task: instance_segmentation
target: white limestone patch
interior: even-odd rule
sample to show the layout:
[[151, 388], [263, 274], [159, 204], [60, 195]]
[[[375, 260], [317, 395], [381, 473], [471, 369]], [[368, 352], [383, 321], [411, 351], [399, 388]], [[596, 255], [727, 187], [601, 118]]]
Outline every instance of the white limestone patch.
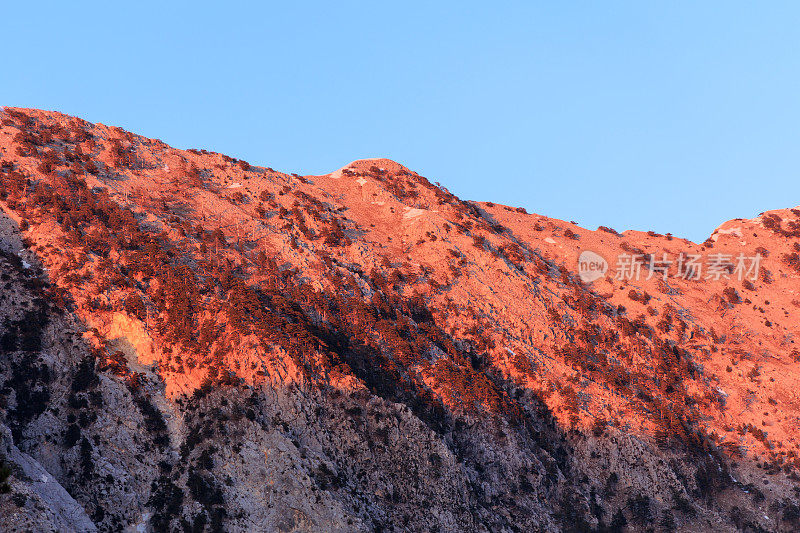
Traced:
[[[20, 450], [14, 445], [10, 429], [0, 422], [0, 454], [20, 472], [20, 477], [30, 480], [29, 489], [48, 510], [47, 515], [55, 531], [70, 531], [95, 532], [97, 529], [84, 510], [43, 466], [33, 458]], [[6, 532], [4, 520], [0, 528]]]
[[717, 229], [711, 237], [712, 241], [716, 242], [718, 238], [722, 235], [730, 235], [741, 238], [743, 236], [741, 227], [733, 227], [726, 229]]
[[150, 512], [144, 512], [141, 518], [141, 522], [136, 525], [136, 529], [137, 533], [146, 533], [148, 523], [152, 515]]
[[405, 207], [404, 210], [406, 211], [403, 216], [404, 219], [413, 219], [417, 218], [425, 212], [425, 210], [417, 208], [413, 208]]

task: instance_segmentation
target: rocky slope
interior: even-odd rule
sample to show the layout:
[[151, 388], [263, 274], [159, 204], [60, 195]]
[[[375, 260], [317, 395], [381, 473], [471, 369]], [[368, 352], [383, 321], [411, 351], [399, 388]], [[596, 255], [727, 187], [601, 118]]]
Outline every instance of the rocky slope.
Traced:
[[[52, 112], [6, 108], [0, 114], [0, 460], [0, 530], [15, 531], [794, 531], [800, 528], [800, 489], [797, 315], [800, 304], [800, 210], [783, 210], [725, 223], [702, 245], [658, 233], [594, 231], [506, 206], [464, 201], [389, 159], [357, 161], [328, 175], [298, 177], [202, 150], [182, 151], [128, 132]], [[607, 261], [609, 271], [590, 283], [579, 276], [579, 257], [588, 250]], [[691, 259], [705, 268], [696, 277], [684, 268]], [[626, 257], [640, 262], [638, 280]]]

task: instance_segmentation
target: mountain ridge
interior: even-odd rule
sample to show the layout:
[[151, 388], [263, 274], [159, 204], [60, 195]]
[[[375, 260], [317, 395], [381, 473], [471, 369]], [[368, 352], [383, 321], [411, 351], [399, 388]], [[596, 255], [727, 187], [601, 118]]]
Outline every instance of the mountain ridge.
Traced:
[[[795, 392], [796, 324], [800, 210], [786, 209], [724, 223], [702, 244], [648, 232], [583, 229], [576, 225], [489, 202], [465, 202], [398, 163], [383, 159], [357, 160], [329, 174], [300, 177], [203, 150], [181, 150], [121, 130], [50, 112], [4, 108], [0, 133], [1, 202], [6, 218], [4, 272], [40, 315], [70, 321], [82, 340], [71, 349], [38, 356], [48, 371], [31, 377], [18, 370], [41, 350], [22, 349], [67, 342], [53, 331], [36, 338], [21, 325], [18, 308], [4, 304], [3, 415], [14, 445], [41, 463], [83, 507], [101, 531], [138, 525], [157, 531], [197, 529], [353, 530], [641, 530], [731, 530], [790, 531], [797, 524], [799, 400]], [[680, 279], [674, 260], [680, 255], [723, 256], [717, 278]], [[584, 250], [606, 258], [608, 273], [590, 284], [582, 282], [576, 267]], [[257, 496], [252, 490], [265, 461], [271, 471], [294, 472]], [[735, 258], [757, 256], [764, 262], [756, 277], [737, 279]], [[144, 439], [158, 450], [156, 462], [116, 452], [123, 437], [141, 454]], [[641, 258], [640, 279], [625, 279], [613, 256]], [[100, 490], [86, 482], [126, 471], [127, 487], [107, 480]], [[103, 429], [141, 421], [108, 441]], [[663, 276], [652, 271], [661, 255], [674, 259]], [[18, 399], [46, 394], [29, 413]], [[15, 478], [14, 490], [25, 494], [25, 480]]]

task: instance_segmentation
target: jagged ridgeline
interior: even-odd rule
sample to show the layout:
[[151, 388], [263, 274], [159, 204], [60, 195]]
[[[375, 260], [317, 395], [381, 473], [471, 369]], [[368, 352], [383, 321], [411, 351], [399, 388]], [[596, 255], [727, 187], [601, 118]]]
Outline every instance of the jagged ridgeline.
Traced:
[[[761, 413], [792, 405], [782, 379], [798, 355], [792, 344], [794, 310], [780, 296], [796, 285], [797, 217], [793, 209], [752, 222], [759, 243], [775, 249], [769, 272], [759, 279], [700, 284], [660, 279], [580, 281], [572, 265], [583, 247], [651, 256], [662, 246], [724, 252], [735, 243], [713, 238], [701, 245], [653, 233], [637, 235], [602, 228], [596, 232], [492, 203], [466, 202], [388, 159], [358, 161], [323, 177], [287, 174], [204, 150], [183, 151], [121, 130], [50, 112], [4, 108], [0, 130], [0, 205], [3, 209], [0, 398], [1, 510], [11, 530], [42, 530], [265, 531], [456, 531], [793, 530], [799, 527], [797, 457], [791, 416], [767, 423]], [[756, 316], [762, 330], [741, 331]], [[778, 309], [760, 301], [768, 291]], [[751, 414], [731, 416], [740, 403]]]

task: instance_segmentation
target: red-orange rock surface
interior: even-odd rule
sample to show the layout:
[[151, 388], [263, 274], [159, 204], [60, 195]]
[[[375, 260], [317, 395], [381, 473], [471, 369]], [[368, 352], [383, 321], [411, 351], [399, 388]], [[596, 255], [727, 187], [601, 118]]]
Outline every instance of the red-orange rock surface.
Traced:
[[[461, 200], [401, 165], [386, 159], [360, 160], [322, 177], [287, 174], [206, 151], [184, 151], [121, 130], [51, 112], [6, 108], [0, 115], [0, 203], [7, 218], [0, 230], [4, 252], [3, 322], [7, 331], [0, 368], [0, 411], [10, 432], [5, 447], [24, 453], [52, 475], [102, 531], [134, 526], [172, 531], [196, 521], [212, 530], [580, 531], [584, 530], [793, 531], [800, 528], [798, 346], [800, 210], [786, 209], [724, 223], [702, 245], [668, 235], [601, 228], [595, 231], [512, 207]], [[607, 260], [608, 272], [589, 284], [579, 278], [578, 257], [587, 250]], [[678, 271], [678, 257], [694, 257], [703, 265], [698, 279], [683, 279]], [[15, 477], [13, 489], [52, 509], [47, 498]], [[17, 527], [38, 519], [32, 504], [18, 509]], [[642, 262], [637, 280], [621, 263], [634, 255]], [[16, 504], [0, 496], [3, 514]], [[25, 367], [46, 365], [46, 377]]]

